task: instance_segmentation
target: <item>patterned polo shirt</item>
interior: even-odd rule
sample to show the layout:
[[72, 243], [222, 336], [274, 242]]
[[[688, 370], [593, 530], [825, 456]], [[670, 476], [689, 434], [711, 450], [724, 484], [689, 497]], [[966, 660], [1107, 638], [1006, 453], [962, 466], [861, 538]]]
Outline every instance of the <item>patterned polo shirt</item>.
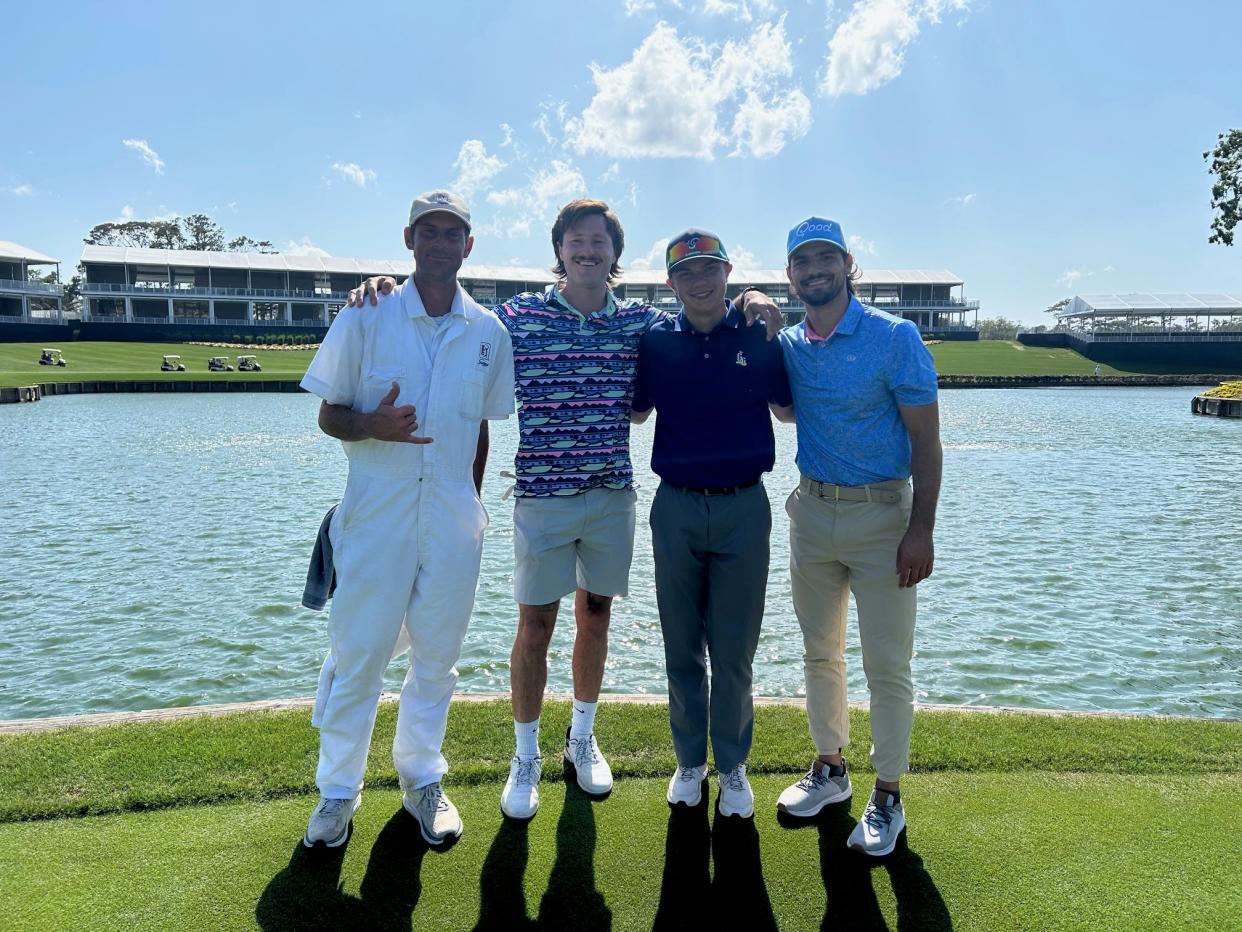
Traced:
[[639, 343], [643, 334], [663, 313], [638, 300], [619, 304], [610, 292], [604, 309], [587, 316], [571, 306], [553, 285], [542, 293], [522, 293], [493, 309], [512, 337], [520, 435], [516, 461], [516, 495], [528, 497], [567, 496], [598, 488], [625, 489], [632, 487], [633, 477], [629, 451], [630, 415]]

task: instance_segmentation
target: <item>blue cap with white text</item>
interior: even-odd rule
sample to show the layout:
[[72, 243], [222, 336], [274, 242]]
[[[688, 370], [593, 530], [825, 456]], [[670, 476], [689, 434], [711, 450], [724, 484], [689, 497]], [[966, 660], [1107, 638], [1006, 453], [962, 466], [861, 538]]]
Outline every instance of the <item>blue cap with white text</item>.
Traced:
[[803, 245], [810, 242], [825, 242], [831, 244], [848, 253], [844, 235], [839, 224], [835, 221], [816, 217], [811, 217], [798, 224], [790, 230], [787, 240], [787, 258]]

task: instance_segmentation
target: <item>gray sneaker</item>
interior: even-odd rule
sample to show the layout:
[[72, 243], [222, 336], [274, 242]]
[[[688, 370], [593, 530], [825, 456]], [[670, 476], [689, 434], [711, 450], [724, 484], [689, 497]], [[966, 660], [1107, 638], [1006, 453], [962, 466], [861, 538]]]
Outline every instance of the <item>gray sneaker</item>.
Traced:
[[722, 816], [736, 816], [746, 819], [753, 818], [754, 804], [753, 792], [746, 775], [746, 764], [738, 764], [729, 771], [718, 774], [719, 782], [718, 811]]
[[303, 841], [303, 845], [308, 848], [320, 843], [330, 848], [340, 847], [348, 839], [353, 816], [360, 807], [360, 794], [350, 799], [331, 799], [322, 797], [311, 815]]
[[[852, 832], [847, 842], [847, 847], [878, 858], [891, 853], [895, 847], [899, 836], [905, 827], [906, 823], [900, 797], [874, 789], [864, 811], [862, 819]], [[887, 803], [879, 804], [876, 797], [883, 792]]]
[[795, 784], [785, 789], [778, 798], [777, 811], [798, 818], [809, 818], [816, 815], [826, 806], [850, 799], [852, 794], [847, 765], [842, 760], [842, 772], [838, 775], [831, 775], [830, 765], [816, 760], [807, 775]]
[[691, 808], [697, 807], [701, 801], [701, 787], [707, 772], [707, 764], [694, 767], [685, 767], [679, 766], [669, 782], [666, 798], [670, 806], [681, 805]]
[[403, 797], [403, 807], [418, 821], [422, 836], [429, 846], [435, 847], [457, 839], [463, 833], [463, 824], [456, 808], [443, 792], [440, 782], [436, 782], [416, 789], [407, 790]]

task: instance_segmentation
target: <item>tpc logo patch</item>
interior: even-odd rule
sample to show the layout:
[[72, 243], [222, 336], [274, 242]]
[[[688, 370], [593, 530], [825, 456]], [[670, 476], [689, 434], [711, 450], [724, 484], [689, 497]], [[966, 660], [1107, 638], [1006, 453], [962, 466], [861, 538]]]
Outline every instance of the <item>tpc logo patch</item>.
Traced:
[[479, 351], [477, 365], [480, 368], [486, 368], [490, 366], [490, 362], [492, 350], [492, 345], [488, 342], [481, 342], [479, 345]]

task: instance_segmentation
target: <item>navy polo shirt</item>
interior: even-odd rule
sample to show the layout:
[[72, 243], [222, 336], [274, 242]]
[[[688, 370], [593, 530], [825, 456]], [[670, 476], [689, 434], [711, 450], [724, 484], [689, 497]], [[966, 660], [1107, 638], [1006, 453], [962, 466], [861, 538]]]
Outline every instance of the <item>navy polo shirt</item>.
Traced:
[[643, 335], [640, 345], [633, 408], [639, 412], [655, 408], [658, 412], [651, 465], [654, 472], [670, 484], [693, 488], [720, 488], [754, 483], [775, 464], [775, 442], [768, 402], [785, 407], [793, 403], [779, 340], [767, 341], [765, 327], [760, 323], [747, 327], [743, 313], [733, 308], [709, 334], [700, 333], [686, 320], [684, 312], [658, 321]]

